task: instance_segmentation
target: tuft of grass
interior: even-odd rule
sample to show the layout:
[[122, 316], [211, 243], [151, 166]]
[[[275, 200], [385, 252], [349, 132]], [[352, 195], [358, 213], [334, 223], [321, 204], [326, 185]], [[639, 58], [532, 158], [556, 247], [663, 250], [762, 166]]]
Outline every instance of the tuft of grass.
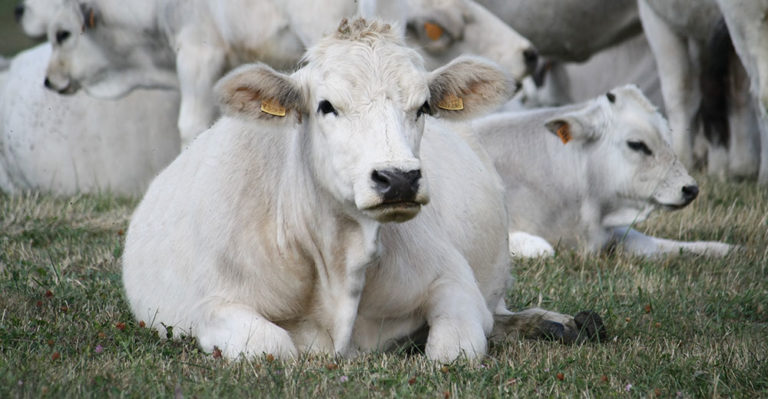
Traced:
[[40, 195], [0, 196], [0, 397], [160, 396], [215, 397], [438, 397], [577, 396], [600, 397], [621, 395], [663, 397], [768, 397], [768, 261], [768, 190], [749, 183], [724, 183], [700, 177], [702, 194], [690, 207], [674, 213], [661, 213], [638, 227], [656, 236], [688, 240], [721, 240], [742, 245], [744, 249], [721, 259], [694, 256], [674, 256], [651, 260], [618, 253], [590, 256], [564, 251], [553, 258], [520, 261], [512, 271], [517, 281], [507, 298], [511, 310], [537, 306], [572, 314], [590, 308], [603, 316], [610, 334], [606, 342], [567, 346], [553, 342], [512, 339], [491, 346], [488, 356], [476, 362], [461, 360], [442, 365], [401, 351], [368, 354], [351, 360], [307, 354], [289, 363], [265, 357], [234, 363], [200, 351], [192, 337], [176, 341], [161, 339], [133, 318], [123, 298], [120, 275], [123, 235], [136, 200], [103, 195], [85, 195], [63, 198]]

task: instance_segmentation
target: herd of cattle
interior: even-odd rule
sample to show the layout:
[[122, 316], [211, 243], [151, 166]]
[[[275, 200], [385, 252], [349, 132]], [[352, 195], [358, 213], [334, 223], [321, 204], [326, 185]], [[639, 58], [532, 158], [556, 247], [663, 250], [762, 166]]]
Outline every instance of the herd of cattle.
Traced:
[[[428, 327], [425, 354], [436, 361], [483, 355], [489, 338], [511, 334], [552, 335], [567, 342], [602, 335], [600, 318], [586, 311], [574, 317], [540, 309], [511, 313], [503, 301], [510, 281], [510, 257], [552, 254], [556, 247], [594, 253], [613, 245], [638, 255], [689, 253], [722, 257], [735, 247], [720, 242], [682, 242], [647, 236], [631, 228], [656, 208], [681, 209], [696, 198], [700, 190], [686, 168], [705, 161], [710, 172], [725, 178], [753, 178], [768, 184], [768, 53], [759, 40], [768, 37], [768, 0], [323, 0], [134, 0], [25, 0], [15, 12], [28, 35], [47, 36], [48, 42], [15, 56], [0, 72], [0, 189], [7, 192], [44, 191], [62, 194], [103, 191], [145, 196], [130, 220], [122, 265], [125, 292], [134, 315], [165, 335], [193, 335], [206, 352], [218, 347], [226, 357], [326, 352], [345, 355], [385, 348]], [[669, 122], [654, 106], [663, 102]]]

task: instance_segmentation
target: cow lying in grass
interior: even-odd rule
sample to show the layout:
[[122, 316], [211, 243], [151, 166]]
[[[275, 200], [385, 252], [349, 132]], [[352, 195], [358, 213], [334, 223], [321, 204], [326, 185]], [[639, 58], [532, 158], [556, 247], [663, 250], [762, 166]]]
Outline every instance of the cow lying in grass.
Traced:
[[686, 252], [725, 255], [733, 246], [717, 242], [681, 242], [646, 236], [630, 228], [634, 223], [644, 220], [654, 208], [678, 209], [687, 205], [698, 195], [698, 186], [677, 158], [670, 145], [670, 132], [666, 121], [636, 87], [631, 85], [618, 88], [594, 100], [574, 105], [518, 113], [496, 114], [474, 122], [473, 127], [492, 159], [506, 186], [510, 223], [510, 250], [521, 257], [554, 252], [550, 244], [592, 252], [617, 244], [632, 253], [645, 255]]
[[203, 134], [153, 182], [130, 222], [123, 260], [123, 283], [133, 314], [164, 333], [193, 335], [206, 352], [218, 347], [230, 358], [268, 353], [285, 358], [307, 351], [346, 355], [383, 348], [429, 325], [426, 356], [438, 360], [482, 356], [495, 318], [500, 326], [523, 332], [553, 324], [564, 338], [579, 328], [573, 318], [536, 309], [515, 314], [508, 312], [503, 302], [509, 276], [507, 227], [501, 182], [491, 166], [460, 137], [432, 118], [461, 119], [481, 114], [504, 102], [513, 92], [513, 84], [498, 68], [477, 59], [463, 57], [431, 73], [424, 71], [421, 58], [384, 24], [360, 20], [342, 23], [334, 37], [326, 38], [308, 52], [306, 65], [292, 75], [281, 74], [264, 65], [248, 65], [234, 70], [218, 83], [217, 91], [225, 116]]
[[155, 175], [172, 161], [179, 152], [179, 134], [175, 127], [175, 115], [178, 111], [178, 92], [166, 90], [138, 90], [118, 100], [99, 100], [80, 92], [71, 96], [61, 96], [46, 89], [41, 83], [51, 51], [50, 45], [45, 43], [17, 55], [11, 62], [4, 83], [0, 83], [0, 190], [11, 193], [27, 191], [40, 191], [63, 195], [85, 192], [109, 191], [124, 195], [141, 195]]

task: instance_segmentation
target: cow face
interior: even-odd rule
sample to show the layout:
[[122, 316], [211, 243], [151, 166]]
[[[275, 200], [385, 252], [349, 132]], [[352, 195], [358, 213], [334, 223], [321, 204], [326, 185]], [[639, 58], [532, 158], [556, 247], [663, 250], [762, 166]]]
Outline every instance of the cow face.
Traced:
[[53, 20], [60, 7], [62, 7], [67, 0], [24, 0], [17, 5], [14, 12], [16, 20], [21, 26], [24, 32], [29, 36], [35, 38], [39, 38], [45, 36], [47, 32], [49, 23]]
[[138, 87], [159, 88], [171, 88], [177, 86], [174, 68], [174, 56], [171, 50], [164, 50], [162, 45], [155, 43], [155, 35], [135, 31], [129, 27], [123, 27], [116, 24], [104, 24], [99, 11], [94, 5], [79, 4], [73, 1], [67, 1], [60, 7], [48, 27], [48, 39], [53, 49], [46, 73], [45, 87], [63, 94], [71, 94], [82, 88], [95, 97], [104, 98], [117, 98]]
[[474, 54], [493, 60], [510, 73], [513, 78], [519, 82], [526, 76], [533, 72], [537, 66], [538, 54], [531, 43], [486, 9], [471, 0], [408, 0], [407, 34], [406, 38], [412, 47], [423, 49], [427, 66], [432, 67], [446, 64], [450, 60], [463, 54]]
[[594, 189], [600, 192], [608, 212], [606, 223], [610, 225], [627, 225], [644, 218], [652, 207], [659, 206], [668, 209], [678, 209], [689, 204], [698, 195], [698, 185], [677, 158], [670, 144], [670, 131], [666, 121], [635, 86], [626, 86], [613, 90], [584, 108], [570, 112], [547, 123], [549, 130], [559, 136], [564, 143], [573, 142], [582, 144], [581, 148], [588, 153], [590, 190]]
[[224, 113], [232, 116], [280, 121], [293, 117], [303, 125], [308, 147], [308, 162], [319, 183], [351, 213], [363, 215], [381, 222], [400, 222], [412, 219], [429, 199], [427, 183], [428, 174], [421, 169], [419, 149], [425, 121], [431, 117], [466, 118], [499, 105], [512, 94], [512, 83], [500, 70], [487, 62], [469, 58], [461, 59], [431, 73], [426, 72], [417, 53], [406, 47], [388, 26], [358, 20], [349, 24], [343, 23], [335, 37], [324, 39], [308, 53], [306, 66], [290, 77], [278, 73], [265, 66], [248, 66], [234, 71], [220, 81], [217, 88]]

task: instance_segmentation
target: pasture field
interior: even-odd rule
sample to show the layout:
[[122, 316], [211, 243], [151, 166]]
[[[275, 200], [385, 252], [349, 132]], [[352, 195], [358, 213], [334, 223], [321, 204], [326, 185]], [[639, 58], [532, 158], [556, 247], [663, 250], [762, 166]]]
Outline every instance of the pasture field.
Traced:
[[96, 194], [59, 199], [41, 195], [9, 196], [0, 194], [0, 398], [33, 397], [393, 397], [615, 397], [768, 397], [768, 190], [749, 183], [721, 183], [699, 176], [703, 195], [682, 212], [660, 213], [639, 227], [655, 235], [688, 240], [703, 239], [742, 244], [746, 249], [719, 260], [702, 257], [669, 257], [651, 261], [618, 253], [588, 256], [562, 251], [553, 259], [520, 261], [512, 272], [518, 281], [507, 297], [511, 310], [537, 306], [573, 314], [583, 309], [593, 309], [602, 315], [609, 331], [607, 342], [568, 346], [555, 342], [514, 339], [492, 346], [488, 357], [474, 363], [461, 360], [448, 364], [433, 364], [421, 356], [398, 352], [373, 354], [350, 360], [323, 356], [304, 356], [292, 363], [264, 357], [251, 361], [230, 362], [199, 351], [193, 339], [163, 341], [133, 319], [121, 294], [120, 262], [124, 233], [136, 200]]

